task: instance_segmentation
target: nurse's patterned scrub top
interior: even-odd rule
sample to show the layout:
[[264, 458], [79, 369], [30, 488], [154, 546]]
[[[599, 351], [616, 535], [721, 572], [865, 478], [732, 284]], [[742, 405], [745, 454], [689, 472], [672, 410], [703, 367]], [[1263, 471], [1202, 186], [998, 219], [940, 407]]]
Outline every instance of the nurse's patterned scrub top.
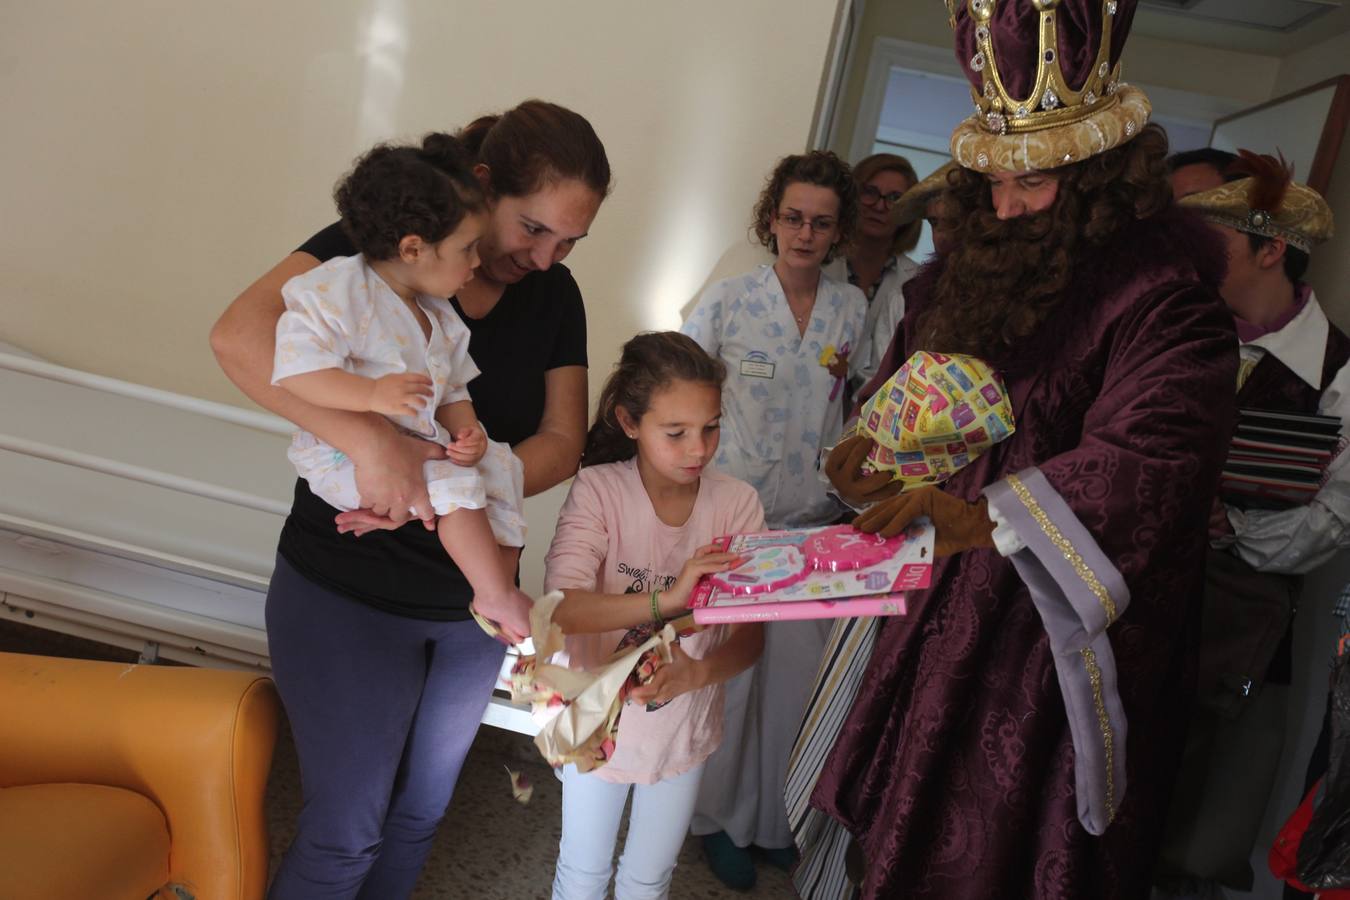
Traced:
[[[818, 472], [820, 450], [838, 441], [848, 392], [820, 361], [826, 347], [851, 351], [865, 346], [864, 323], [868, 306], [859, 288], [821, 276], [810, 320], [801, 338], [774, 268], [766, 265], [746, 275], [717, 282], [705, 292], [681, 329], [712, 355], [724, 361], [729, 373], [724, 387], [721, 441], [715, 460], [717, 468], [751, 484], [759, 494], [769, 528], [808, 527], [831, 523], [843, 509], [826, 494], [826, 484]], [[865, 353], [850, 353], [850, 374], [856, 373], [852, 362], [865, 360]]]

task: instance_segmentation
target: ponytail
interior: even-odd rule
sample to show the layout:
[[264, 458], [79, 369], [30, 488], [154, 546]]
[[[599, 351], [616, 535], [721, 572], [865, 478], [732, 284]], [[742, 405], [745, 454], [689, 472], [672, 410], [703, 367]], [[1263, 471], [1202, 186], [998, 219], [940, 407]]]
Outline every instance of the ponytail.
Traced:
[[494, 195], [522, 197], [533, 193], [551, 182], [574, 179], [580, 181], [603, 199], [611, 188], [611, 172], [605, 149], [588, 120], [576, 112], [554, 103], [534, 99], [525, 101], [514, 108], [498, 115], [484, 115], [465, 126], [456, 136], [481, 164], [488, 167], [489, 188]]
[[479, 158], [483, 142], [487, 134], [491, 129], [501, 118], [500, 114], [483, 115], [465, 126], [455, 135], [466, 149], [475, 159]]
[[613, 385], [617, 371], [607, 384], [601, 396], [595, 420], [589, 431], [581, 462], [582, 467], [631, 459], [636, 455], [636, 440], [628, 437], [617, 417], [617, 391]]
[[481, 190], [472, 176], [472, 169], [475, 163], [475, 156], [463, 142], [454, 135], [443, 132], [431, 132], [424, 136], [421, 146], [421, 155], [424, 160], [445, 172], [469, 191], [481, 194]]

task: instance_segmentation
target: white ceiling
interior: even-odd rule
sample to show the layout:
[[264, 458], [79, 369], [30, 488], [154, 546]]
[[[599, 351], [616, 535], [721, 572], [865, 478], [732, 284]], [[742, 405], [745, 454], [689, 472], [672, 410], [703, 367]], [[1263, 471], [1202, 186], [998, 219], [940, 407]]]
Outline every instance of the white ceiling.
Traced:
[[1350, 30], [1350, 9], [1338, 0], [1142, 0], [1135, 16], [1132, 33], [1214, 47], [1283, 57]]

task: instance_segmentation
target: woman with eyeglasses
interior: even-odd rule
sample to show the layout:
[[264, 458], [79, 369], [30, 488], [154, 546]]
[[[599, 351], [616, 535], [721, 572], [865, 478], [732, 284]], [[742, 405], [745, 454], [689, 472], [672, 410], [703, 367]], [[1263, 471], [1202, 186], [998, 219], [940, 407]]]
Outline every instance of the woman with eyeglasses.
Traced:
[[899, 321], [903, 318], [904, 302], [901, 287], [918, 270], [918, 264], [905, 255], [918, 241], [922, 224], [917, 218], [901, 221], [896, 213], [899, 200], [919, 180], [912, 166], [903, 156], [880, 152], [866, 157], [853, 167], [854, 179], [858, 186], [860, 206], [857, 232], [846, 256], [837, 259], [825, 268], [830, 276], [857, 286], [868, 301], [864, 343], [854, 354], [855, 386], [866, 383], [875, 373]]
[[[847, 244], [856, 227], [859, 190], [848, 165], [831, 152], [815, 151], [783, 158], [772, 173], [754, 209], [754, 234], [777, 257], [774, 265], [716, 283], [705, 292], [681, 329], [727, 366], [716, 467], [754, 486], [764, 507], [766, 524], [771, 529], [819, 526], [836, 522], [844, 509], [828, 495], [817, 470], [820, 451], [838, 441], [848, 392], [845, 383], [864, 354], [855, 352], [869, 337], [865, 326], [867, 303], [861, 290], [821, 270]], [[783, 798], [787, 759], [830, 623], [805, 621], [768, 623], [759, 664], [726, 684], [724, 743], [707, 762], [692, 828], [704, 837], [705, 854], [715, 874], [730, 887], [747, 890], [756, 878], [750, 847], [759, 848], [770, 861], [786, 868], [795, 856]]]

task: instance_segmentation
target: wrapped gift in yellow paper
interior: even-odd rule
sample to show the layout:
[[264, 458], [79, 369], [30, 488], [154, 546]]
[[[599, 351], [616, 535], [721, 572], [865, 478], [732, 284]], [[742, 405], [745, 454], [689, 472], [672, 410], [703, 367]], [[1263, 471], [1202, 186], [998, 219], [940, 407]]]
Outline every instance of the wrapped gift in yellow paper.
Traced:
[[891, 471], [905, 490], [940, 483], [1016, 430], [1013, 414], [1002, 379], [986, 363], [974, 357], [918, 351], [864, 404], [856, 430], [877, 442], [864, 467], [873, 471]]

